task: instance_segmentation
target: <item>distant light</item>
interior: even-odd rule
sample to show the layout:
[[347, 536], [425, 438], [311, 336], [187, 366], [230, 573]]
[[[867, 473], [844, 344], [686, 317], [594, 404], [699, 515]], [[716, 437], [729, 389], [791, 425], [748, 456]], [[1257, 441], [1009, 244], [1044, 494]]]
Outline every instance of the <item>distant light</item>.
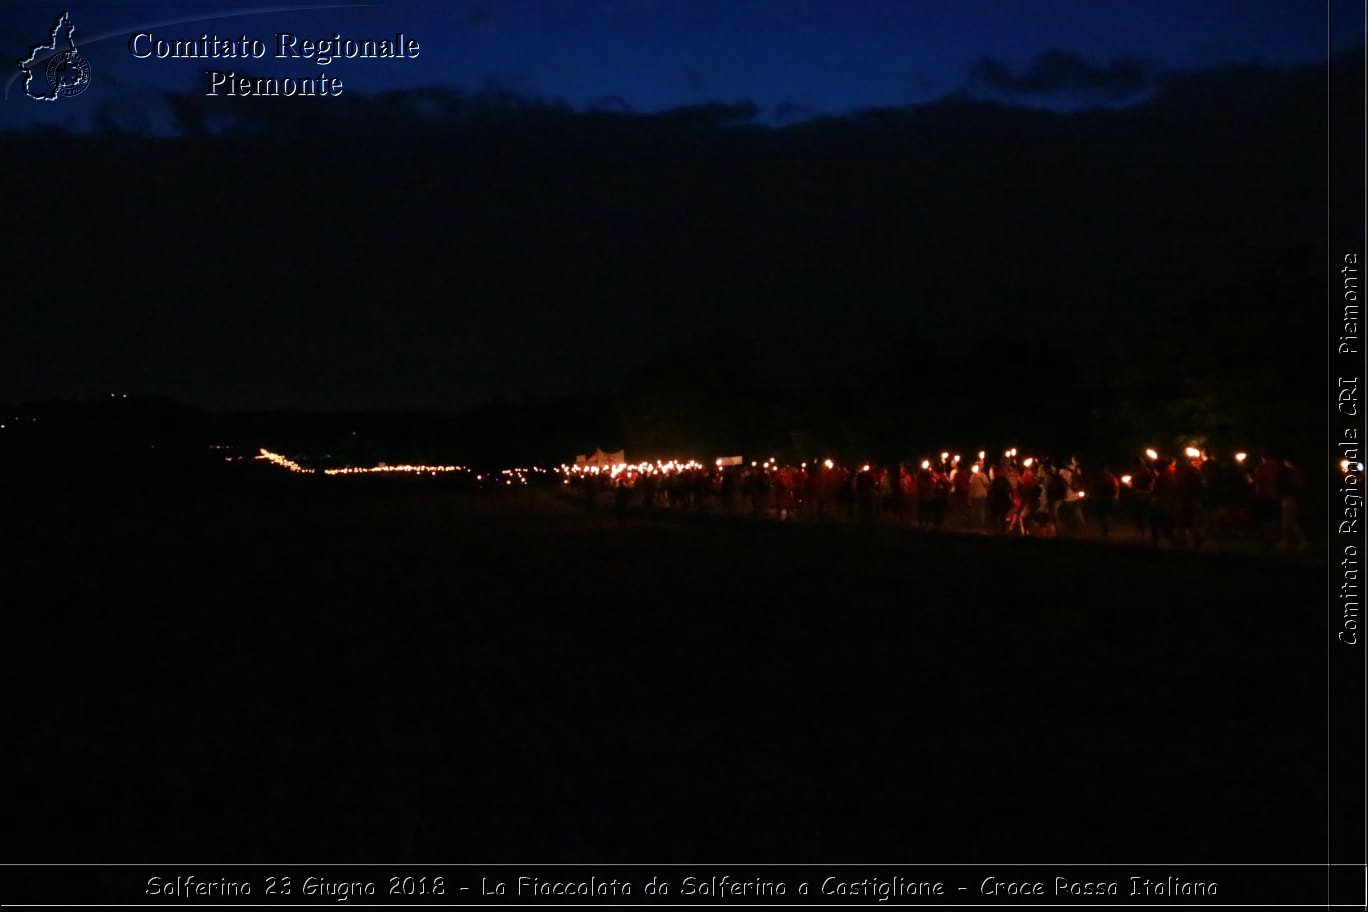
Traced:
[[1197, 459], [1201, 457], [1202, 453], [1198, 448], [1192, 447], [1186, 447], [1185, 452], [1186, 456], [1191, 459]]
[[1152, 460], [1157, 460], [1159, 456], [1158, 452], [1152, 448], [1147, 448], [1145, 451], [1145, 455]]
[[948, 451], [945, 451], [940, 454], [941, 461], [945, 461], [948, 460], [950, 455]]
[[865, 464], [864, 466], [863, 464], [861, 471], [864, 472], [869, 472], [871, 468], [869, 464]]
[[929, 460], [923, 460], [921, 464], [921, 468], [925, 470], [930, 468], [930, 464], [931, 465]]
[[834, 468], [834, 463], [832, 459], [828, 458], [829, 459], [824, 460], [823, 464], [826, 469], [830, 469]]
[[978, 456], [979, 460], [986, 460], [986, 451], [982, 450], [978, 452]]
[[974, 474], [978, 474], [980, 471], [980, 467], [977, 463], [971, 467], [971, 472]]
[[1132, 482], [1133, 476], [1129, 474], [1121, 475], [1121, 482], [1125, 485], [1129, 486]]
[[1237, 463], [1244, 463], [1248, 457], [1248, 454], [1245, 452], [1237, 452], [1234, 456]]
[[1034, 462], [1034, 458], [1028, 457], [1023, 460], [1023, 465], [1029, 468]]
[[1088, 492], [1084, 491], [1079, 491], [1078, 495], [1080, 499], [1086, 498]]

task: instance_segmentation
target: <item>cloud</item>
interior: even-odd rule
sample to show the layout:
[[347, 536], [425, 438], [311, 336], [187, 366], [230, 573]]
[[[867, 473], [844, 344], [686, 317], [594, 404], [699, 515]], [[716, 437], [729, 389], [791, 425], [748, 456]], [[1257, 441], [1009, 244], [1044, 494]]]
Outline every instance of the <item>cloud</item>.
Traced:
[[970, 95], [1004, 98], [1011, 101], [1110, 103], [1139, 100], [1155, 88], [1155, 73], [1152, 64], [1138, 58], [1115, 58], [1105, 65], [1093, 63], [1077, 52], [1051, 50], [1035, 56], [1022, 72], [1015, 72], [1006, 64], [994, 58], [982, 58], [970, 69], [966, 87]]

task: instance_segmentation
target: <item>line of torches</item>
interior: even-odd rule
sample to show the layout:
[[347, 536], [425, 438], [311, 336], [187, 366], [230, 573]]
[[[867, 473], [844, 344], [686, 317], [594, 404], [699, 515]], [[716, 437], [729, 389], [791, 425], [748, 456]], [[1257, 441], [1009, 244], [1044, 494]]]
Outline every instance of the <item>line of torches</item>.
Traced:
[[[254, 459], [300, 474], [322, 474], [326, 476], [384, 475], [403, 475], [434, 476], [456, 473], [472, 473], [473, 469], [460, 465], [443, 465], [409, 464], [390, 465], [383, 463], [367, 467], [339, 467], [320, 469], [309, 468], [279, 453], [261, 447]], [[549, 470], [539, 467], [520, 467], [502, 470], [488, 477], [491, 482], [513, 485], [527, 485], [529, 475], [544, 474]], [[487, 477], [483, 474], [475, 474], [476, 480], [483, 482]], [[212, 449], [225, 449], [226, 447], [216, 446]], [[230, 456], [227, 461], [235, 461]]]
[[[637, 476], [665, 476], [704, 469], [705, 465], [694, 460], [671, 460], [651, 462], [629, 463], [624, 462], [604, 465], [579, 464], [575, 465], [562, 464], [554, 470], [563, 476], [563, 483], [568, 484], [572, 478], [606, 476], [612, 479], [616, 479], [625, 473]], [[719, 459], [717, 465], [722, 465], [724, 461]]]
[[469, 471], [465, 467], [457, 465], [412, 465], [406, 464], [393, 466], [383, 464], [371, 467], [346, 467], [328, 468], [321, 471], [327, 476], [342, 475], [373, 474], [417, 474], [436, 475], [444, 473]]
[[[652, 476], [667, 476], [706, 469], [706, 465], [695, 460], [671, 459], [633, 463], [561, 465], [553, 469], [534, 466], [505, 469], [489, 475], [489, 480], [496, 483], [527, 485], [530, 476], [554, 473], [561, 475], [565, 485], [575, 478], [606, 476], [614, 481], [627, 472], [629, 477]], [[367, 467], [338, 467], [319, 470], [308, 468], [281, 454], [262, 448], [255, 458], [294, 473], [334, 476], [367, 475], [437, 475], [453, 473], [473, 473], [472, 469], [459, 465], [379, 465]], [[940, 468], [958, 472], [963, 456], [946, 451], [940, 453]], [[776, 458], [772, 457], [764, 461], [749, 461], [750, 468], [770, 472], [780, 468]], [[1186, 447], [1183, 454], [1198, 465], [1211, 457], [1197, 447]], [[988, 453], [979, 450], [977, 459], [968, 470], [975, 475], [983, 471]], [[1343, 473], [1362, 469], [1362, 464], [1343, 459], [1338, 466]], [[813, 460], [809, 464], [831, 470], [838, 466], [832, 458]], [[1143, 455], [1151, 462], [1157, 462], [1161, 455], [1155, 448], [1147, 448]], [[1249, 454], [1240, 450], [1232, 455], [1236, 463], [1243, 467]], [[1011, 447], [1003, 452], [1004, 459], [1017, 460], [1019, 450]], [[1038, 460], [1028, 456], [1020, 459], [1021, 467], [1031, 468]], [[1134, 480], [1132, 474], [1123, 474], [1118, 478], [1123, 485], [1130, 486]], [[719, 468], [737, 464], [719, 457], [714, 463]], [[922, 459], [919, 468], [929, 471], [933, 466], [932, 459]], [[859, 470], [867, 473], [872, 467], [864, 463]], [[476, 474], [476, 481], [486, 481], [485, 474]]]

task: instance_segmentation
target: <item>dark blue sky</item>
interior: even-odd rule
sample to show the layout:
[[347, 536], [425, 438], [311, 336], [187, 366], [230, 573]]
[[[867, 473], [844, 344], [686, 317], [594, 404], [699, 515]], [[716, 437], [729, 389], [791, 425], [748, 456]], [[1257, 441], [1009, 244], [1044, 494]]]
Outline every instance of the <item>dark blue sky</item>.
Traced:
[[[277, 30], [317, 36], [384, 37], [399, 29], [423, 44], [418, 61], [341, 61], [322, 69], [306, 61], [256, 63], [253, 72], [307, 76], [325, 68], [353, 93], [420, 85], [496, 87], [585, 106], [619, 99], [637, 111], [654, 111], [703, 101], [752, 99], [770, 116], [782, 105], [791, 117], [929, 100], [960, 88], [974, 64], [985, 56], [1001, 62], [1009, 72], [1022, 72], [1042, 51], [1057, 50], [1080, 53], [1104, 75], [1113, 58], [1139, 57], [1161, 71], [1257, 60], [1280, 65], [1314, 62], [1325, 57], [1327, 8], [1325, 2], [1235, 2], [1231, 0], [1151, 0], [1145, 3], [1104, 0], [911, 2], [900, 0], [466, 0], [448, 3], [382, 3], [367, 8], [302, 10], [244, 15], [149, 29], [162, 38], [195, 37], [203, 30], [225, 37], [246, 33], [268, 42]], [[93, 88], [80, 98], [42, 105], [23, 98], [21, 84], [11, 83], [8, 99], [0, 103], [0, 124], [46, 123], [80, 125], [102, 99], [150, 97], [160, 90], [199, 87], [209, 61], [134, 61], [127, 51], [128, 34], [162, 20], [284, 6], [289, 4], [106, 4], [65, 0], [77, 27], [76, 42], [92, 64]], [[44, 36], [59, 7], [24, 5], [5, 10], [9, 57], [16, 58]], [[1362, 8], [1355, 2], [1335, 2], [1331, 8], [1335, 50], [1362, 43]], [[1043, 96], [1022, 101], [1068, 106], [1076, 100]]]

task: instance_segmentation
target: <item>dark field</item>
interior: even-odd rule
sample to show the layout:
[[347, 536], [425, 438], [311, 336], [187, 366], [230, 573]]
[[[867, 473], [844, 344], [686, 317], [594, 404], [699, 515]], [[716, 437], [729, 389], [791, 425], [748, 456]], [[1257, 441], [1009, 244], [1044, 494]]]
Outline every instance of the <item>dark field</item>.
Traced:
[[613, 517], [538, 492], [481, 496], [406, 484], [337, 483], [253, 471], [223, 482], [23, 483], [9, 494], [4, 586], [10, 627], [10, 823], [13, 861], [671, 861], [1312, 862], [1324, 859], [1324, 695], [1323, 568], [1277, 560], [1096, 546], [761, 523]]

